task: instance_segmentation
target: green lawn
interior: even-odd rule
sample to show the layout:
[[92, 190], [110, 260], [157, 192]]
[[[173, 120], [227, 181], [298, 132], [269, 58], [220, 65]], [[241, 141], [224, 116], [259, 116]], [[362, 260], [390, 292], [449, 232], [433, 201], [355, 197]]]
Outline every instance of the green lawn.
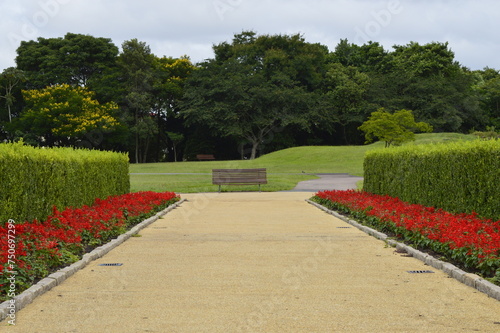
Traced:
[[[218, 185], [212, 185], [212, 174], [171, 175], [134, 175], [130, 175], [132, 191], [171, 191], [179, 193], [218, 192]], [[318, 177], [309, 175], [287, 174], [267, 174], [268, 184], [262, 186], [262, 190], [267, 192], [278, 191], [293, 189], [297, 183], [304, 180], [314, 179]], [[222, 191], [258, 191], [258, 185], [244, 186], [226, 186], [222, 185]]]
[[[358, 176], [363, 176], [363, 161], [366, 151], [374, 149], [383, 149], [384, 144], [380, 142], [363, 146], [312, 146], [291, 148], [271, 153], [254, 160], [218, 161], [163, 163], [139, 164], [130, 164], [131, 191], [172, 191], [179, 193], [214, 192], [219, 187], [211, 184], [211, 170], [219, 168], [267, 168], [268, 176], [268, 185], [262, 185], [262, 191], [277, 191], [293, 189], [299, 181], [317, 178], [310, 174], [322, 173], [347, 173]], [[431, 134], [417, 134], [417, 140], [413, 144], [427, 144], [450, 141], [463, 140], [473, 140], [473, 136], [454, 133], [436, 133]], [[258, 186], [223, 186], [223, 191], [258, 191]]]

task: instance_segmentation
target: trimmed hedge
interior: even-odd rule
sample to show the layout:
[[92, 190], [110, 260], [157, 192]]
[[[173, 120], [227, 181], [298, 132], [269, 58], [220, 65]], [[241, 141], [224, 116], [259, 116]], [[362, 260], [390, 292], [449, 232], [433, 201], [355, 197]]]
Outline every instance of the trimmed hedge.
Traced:
[[500, 219], [500, 188], [499, 184], [500, 176], [500, 141], [496, 140], [486, 141], [477, 140], [429, 145], [412, 145], [380, 150], [371, 151], [367, 153], [364, 163], [364, 190], [376, 194], [386, 194], [408, 202], [441, 208], [451, 212], [460, 213], [470, 213], [475, 212], [484, 217], [496, 220]]
[[36, 219], [43, 220], [51, 214], [53, 206], [62, 209], [69, 207], [79, 207], [92, 204], [96, 198], [105, 198], [111, 195], [118, 195], [130, 192], [128, 164], [128, 158], [125, 154], [119, 153], [67, 148], [38, 148], [26, 146], [21, 143], [0, 144], [0, 224], [4, 224], [9, 219], [20, 221]]

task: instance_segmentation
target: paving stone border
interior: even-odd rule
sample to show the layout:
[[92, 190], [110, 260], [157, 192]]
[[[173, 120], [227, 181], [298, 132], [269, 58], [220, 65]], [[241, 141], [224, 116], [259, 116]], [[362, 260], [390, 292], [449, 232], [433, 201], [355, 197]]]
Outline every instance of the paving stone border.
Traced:
[[435, 258], [428, 254], [413, 248], [403, 243], [398, 242], [383, 233], [363, 225], [354, 220], [351, 219], [310, 200], [305, 200], [310, 204], [342, 220], [364, 232], [376, 238], [384, 241], [389, 245], [396, 248], [397, 252], [405, 252], [409, 255], [420, 260], [426, 264], [436, 269], [441, 270], [453, 278], [466, 285], [476, 289], [481, 292], [487, 294], [488, 296], [500, 301], [500, 287], [486, 280], [475, 274], [468, 273], [449, 263]]
[[54, 287], [60, 284], [79, 270], [83, 268], [93, 261], [103, 256], [157, 220], [187, 200], [182, 198], [181, 200], [170, 206], [160, 212], [138, 224], [127, 232], [110, 241], [108, 243], [96, 248], [92, 251], [83, 255], [81, 260], [56, 272], [51, 274], [12, 299], [4, 302], [0, 304], [0, 321], [6, 319], [13, 310], [16, 313], [29, 304], [33, 302], [35, 298], [50, 290]]

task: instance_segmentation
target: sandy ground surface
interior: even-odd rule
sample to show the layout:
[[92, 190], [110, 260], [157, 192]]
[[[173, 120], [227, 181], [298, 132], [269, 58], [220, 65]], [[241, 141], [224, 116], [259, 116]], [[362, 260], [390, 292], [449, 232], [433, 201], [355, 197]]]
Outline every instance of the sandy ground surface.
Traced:
[[[367, 235], [305, 202], [313, 193], [304, 192], [283, 193], [218, 193], [183, 195], [188, 201], [142, 231], [141, 236], [130, 239], [37, 299], [17, 314], [17, 326], [7, 327], [5, 322], [0, 323], [0, 332], [93, 332], [419, 332], [498, 332], [500, 328], [500, 302], [458, 282], [439, 271], [426, 274], [409, 274], [409, 270], [429, 270], [428, 266], [414, 258], [397, 253], [383, 242]], [[98, 266], [104, 263], [124, 263], [117, 267]]]

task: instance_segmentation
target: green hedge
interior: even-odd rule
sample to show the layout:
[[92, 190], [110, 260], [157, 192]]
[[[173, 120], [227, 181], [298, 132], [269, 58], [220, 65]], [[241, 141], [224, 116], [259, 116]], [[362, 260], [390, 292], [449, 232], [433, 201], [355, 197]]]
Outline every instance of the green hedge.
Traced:
[[412, 145], [388, 149], [371, 151], [367, 153], [364, 163], [364, 190], [376, 194], [385, 194], [396, 197], [408, 202], [442, 208], [448, 211], [458, 213], [476, 211], [480, 216], [500, 220], [500, 188], [499, 184], [500, 176], [500, 141], [496, 140], [484, 141], [476, 140], [430, 145]]
[[96, 198], [103, 198], [113, 195], [128, 193], [130, 189], [128, 165], [128, 157], [124, 154], [119, 153], [67, 148], [38, 148], [26, 146], [21, 143], [0, 144], [0, 224], [5, 223], [9, 218], [18, 221], [31, 220], [35, 218], [42, 220], [51, 214], [54, 205], [61, 209], [68, 207], [78, 207], [92, 204]]

